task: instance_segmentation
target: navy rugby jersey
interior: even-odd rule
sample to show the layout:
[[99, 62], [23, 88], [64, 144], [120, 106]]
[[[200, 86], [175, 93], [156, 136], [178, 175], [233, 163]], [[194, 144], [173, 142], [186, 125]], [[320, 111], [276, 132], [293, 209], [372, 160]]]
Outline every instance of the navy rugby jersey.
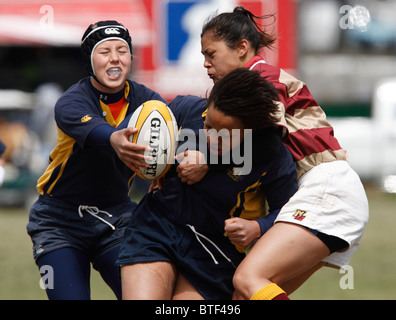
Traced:
[[133, 81], [127, 80], [124, 92], [126, 102], [117, 119], [113, 119], [110, 109], [104, 102], [106, 97], [98, 96], [98, 92], [92, 85], [89, 77], [81, 80], [67, 90], [57, 102], [55, 106], [55, 118], [57, 126], [57, 144], [50, 154], [48, 167], [38, 181], [37, 189], [41, 195], [54, 197], [76, 205], [90, 205], [102, 208], [130, 201], [128, 194], [133, 173], [118, 157], [114, 150], [100, 146], [93, 147], [86, 144], [88, 135], [95, 129], [102, 125], [108, 124], [115, 128], [121, 128], [126, 127], [128, 118], [140, 105], [148, 100], [160, 100], [167, 103], [160, 95], [144, 86]]
[[[253, 133], [253, 165], [250, 173], [238, 175], [238, 171], [234, 171], [232, 166], [222, 166], [214, 170], [210, 169], [203, 179], [198, 183], [190, 185], [181, 182], [174, 170], [170, 171], [165, 177], [164, 185], [162, 189], [148, 195], [146, 202], [149, 198], [151, 204], [183, 225], [188, 224], [193, 225], [197, 231], [206, 235], [224, 233], [224, 221], [231, 217], [238, 217], [258, 220], [262, 234], [268, 230], [282, 207], [297, 190], [296, 171], [295, 164], [290, 153], [282, 143], [280, 139], [272, 139], [270, 134]], [[169, 105], [177, 120], [180, 129], [191, 129], [198, 133], [199, 129], [203, 129], [203, 119], [206, 106], [204, 101], [198, 97], [190, 96], [177, 96]], [[278, 146], [274, 148], [275, 141], [279, 141]], [[244, 251], [245, 248], [236, 247], [240, 251]], [[266, 200], [269, 206], [266, 210]]]

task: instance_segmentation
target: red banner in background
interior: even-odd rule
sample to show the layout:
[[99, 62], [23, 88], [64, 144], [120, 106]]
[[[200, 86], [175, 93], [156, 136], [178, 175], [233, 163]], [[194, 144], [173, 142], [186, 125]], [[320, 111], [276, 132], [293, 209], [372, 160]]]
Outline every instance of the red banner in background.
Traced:
[[44, 2], [37, 0], [0, 0], [0, 45], [57, 46], [80, 46], [81, 37], [89, 24], [102, 20], [116, 20], [124, 24], [131, 33], [134, 52], [133, 78], [138, 81], [157, 91], [166, 98], [170, 99], [179, 94], [188, 94], [205, 95], [212, 86], [211, 80], [207, 77], [200, 46], [200, 34], [204, 21], [216, 12], [232, 11], [236, 5], [242, 5], [256, 15], [275, 14], [276, 20], [268, 19], [267, 31], [274, 31], [280, 36], [273, 50], [265, 50], [264, 54], [268, 63], [279, 66], [293, 73], [296, 68], [298, 49], [296, 36], [297, 24], [296, 0], [113, 0], [49, 0]]
[[224, 0], [143, 0], [152, 28], [150, 45], [140, 47], [136, 53], [135, 66], [136, 76], [139, 80], [160, 93], [167, 99], [171, 99], [178, 94], [190, 94], [205, 95], [212, 86], [212, 82], [207, 76], [204, 68], [200, 45], [200, 31], [205, 20], [215, 12], [232, 11], [235, 6], [242, 5], [257, 16], [275, 14], [275, 21], [268, 19], [269, 26], [265, 30], [276, 32], [279, 36], [273, 50], [265, 50], [264, 54], [268, 63], [279, 66], [293, 73], [295, 72], [298, 52], [297, 41], [297, 15], [295, 0], [242, 0], [238, 1]]
[[134, 43], [139, 46], [148, 44], [146, 40], [150, 38], [151, 29], [150, 20], [142, 0], [45, 0], [0, 0], [0, 45], [39, 45], [62, 46], [79, 46], [83, 34], [89, 25], [101, 20], [116, 20], [124, 24], [134, 34]]

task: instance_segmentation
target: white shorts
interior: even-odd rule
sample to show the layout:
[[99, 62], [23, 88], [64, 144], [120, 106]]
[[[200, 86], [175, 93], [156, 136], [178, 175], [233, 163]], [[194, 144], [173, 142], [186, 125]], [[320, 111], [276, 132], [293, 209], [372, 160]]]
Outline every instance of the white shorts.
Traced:
[[369, 217], [369, 209], [367, 197], [363, 186], [359, 177], [346, 161], [335, 161], [321, 164], [315, 167], [303, 175], [299, 180], [299, 189], [289, 201], [281, 210], [275, 222], [287, 222], [297, 224], [345, 240], [349, 245], [348, 249], [341, 252], [336, 252], [331, 254], [323, 260], [330, 266], [338, 267], [347, 266], [351, 257], [358, 247]]

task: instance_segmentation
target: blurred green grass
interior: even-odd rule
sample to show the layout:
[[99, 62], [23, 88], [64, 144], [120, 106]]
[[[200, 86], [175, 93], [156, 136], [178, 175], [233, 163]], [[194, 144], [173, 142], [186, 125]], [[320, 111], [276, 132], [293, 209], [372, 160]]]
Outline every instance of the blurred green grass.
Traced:
[[[294, 299], [363, 300], [369, 299], [380, 300], [396, 299], [396, 261], [394, 256], [396, 252], [396, 242], [393, 235], [396, 229], [396, 194], [386, 194], [371, 185], [365, 184], [366, 190], [369, 198], [370, 210], [370, 220], [360, 246], [349, 264], [353, 269], [353, 289], [341, 289], [340, 284], [340, 279], [347, 274], [341, 274], [338, 270], [330, 268], [323, 268], [314, 275], [299, 289], [289, 298]], [[32, 257], [31, 242], [26, 232], [26, 226], [28, 218], [28, 213], [25, 209], [17, 208], [0, 208], [0, 300], [37, 300], [46, 299], [46, 295], [39, 285], [40, 275]], [[104, 300], [115, 299], [114, 295], [101, 279], [96, 271], [92, 270], [91, 286], [92, 290], [92, 300]]]

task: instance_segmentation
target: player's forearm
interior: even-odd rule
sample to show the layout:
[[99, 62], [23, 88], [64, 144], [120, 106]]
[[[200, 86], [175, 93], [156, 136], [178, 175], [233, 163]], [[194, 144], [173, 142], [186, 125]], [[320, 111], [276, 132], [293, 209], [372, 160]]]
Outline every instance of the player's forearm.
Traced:
[[116, 129], [111, 126], [107, 124], [102, 124], [97, 127], [91, 131], [87, 137], [86, 141], [85, 146], [101, 149], [109, 152], [113, 152], [114, 151], [110, 142], [110, 137], [112, 133], [116, 131]]
[[272, 227], [275, 220], [280, 210], [275, 210], [271, 212], [268, 215], [263, 218], [256, 220], [260, 226], [261, 234], [262, 235]]

